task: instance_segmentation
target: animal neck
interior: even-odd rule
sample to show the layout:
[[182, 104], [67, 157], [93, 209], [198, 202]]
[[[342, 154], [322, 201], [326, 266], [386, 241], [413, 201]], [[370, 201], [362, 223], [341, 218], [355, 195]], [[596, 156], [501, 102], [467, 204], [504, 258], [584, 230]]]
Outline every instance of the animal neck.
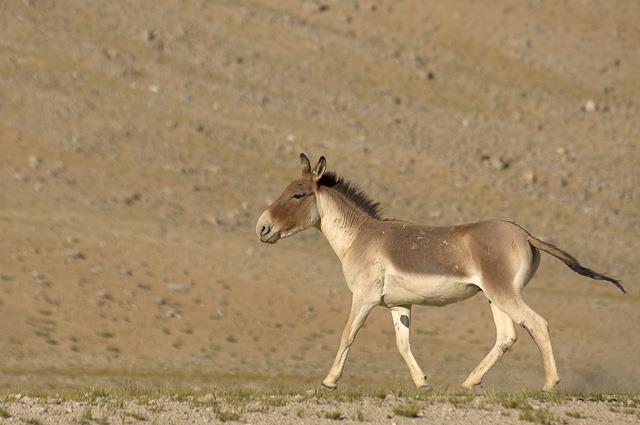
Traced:
[[354, 205], [341, 193], [329, 187], [320, 187], [316, 193], [316, 203], [320, 218], [319, 227], [338, 257], [342, 261], [364, 226], [368, 222], [373, 220], [369, 215], [362, 211]]

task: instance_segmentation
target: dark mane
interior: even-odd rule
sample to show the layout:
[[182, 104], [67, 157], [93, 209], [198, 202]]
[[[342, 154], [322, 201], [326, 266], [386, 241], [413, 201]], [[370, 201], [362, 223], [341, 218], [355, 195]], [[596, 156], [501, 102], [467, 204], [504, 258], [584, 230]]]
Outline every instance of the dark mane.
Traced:
[[361, 210], [373, 218], [380, 220], [382, 219], [381, 206], [378, 202], [374, 201], [365, 194], [359, 186], [332, 172], [325, 172], [318, 182], [319, 185], [335, 189], [349, 199]]

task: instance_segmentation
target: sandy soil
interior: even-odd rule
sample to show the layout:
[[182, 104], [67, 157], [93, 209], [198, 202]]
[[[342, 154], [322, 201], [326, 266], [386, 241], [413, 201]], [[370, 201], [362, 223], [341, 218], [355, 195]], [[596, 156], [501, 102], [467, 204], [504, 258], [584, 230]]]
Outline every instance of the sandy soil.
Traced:
[[[69, 388], [86, 384], [134, 382], [197, 386], [269, 388], [288, 382], [319, 384], [332, 360], [350, 301], [337, 259], [319, 232], [309, 231], [270, 247], [258, 243], [253, 226], [261, 211], [298, 172], [298, 152], [327, 157], [329, 167], [349, 177], [385, 206], [385, 215], [434, 225], [468, 222], [494, 217], [512, 219], [578, 257], [584, 264], [622, 279], [630, 293], [624, 296], [610, 286], [581, 277], [547, 256], [526, 293], [528, 302], [548, 320], [565, 390], [640, 390], [640, 300], [635, 278], [639, 275], [640, 137], [640, 6], [637, 1], [435, 2], [400, 1], [302, 2], [295, 1], [99, 2], [29, 0], [0, 3], [0, 356], [0, 389], [5, 393], [31, 388]], [[493, 345], [494, 331], [487, 302], [480, 296], [446, 308], [415, 308], [413, 351], [436, 388], [456, 388]], [[381, 309], [373, 313], [351, 351], [341, 389], [363, 383], [385, 388], [409, 387], [409, 375], [396, 349], [390, 315]], [[524, 331], [515, 347], [486, 377], [485, 388], [538, 388], [543, 382], [538, 352]]]
[[252, 424], [317, 424], [346, 423], [401, 424], [424, 423], [449, 424], [520, 424], [533, 422], [550, 425], [559, 424], [635, 424], [640, 422], [640, 399], [611, 396], [599, 396], [597, 400], [580, 397], [563, 397], [553, 400], [539, 400], [529, 397], [497, 395], [487, 396], [400, 396], [393, 393], [382, 394], [378, 397], [353, 397], [348, 395], [331, 397], [306, 393], [286, 396], [278, 395], [237, 394], [224, 396], [208, 393], [197, 396], [156, 396], [128, 398], [113, 397], [109, 395], [97, 396], [88, 393], [78, 400], [68, 400], [61, 396], [33, 397], [17, 394], [8, 395], [0, 413], [2, 423], [54, 424], [78, 423], [82, 424], [137, 423], [179, 424], [237, 422]]

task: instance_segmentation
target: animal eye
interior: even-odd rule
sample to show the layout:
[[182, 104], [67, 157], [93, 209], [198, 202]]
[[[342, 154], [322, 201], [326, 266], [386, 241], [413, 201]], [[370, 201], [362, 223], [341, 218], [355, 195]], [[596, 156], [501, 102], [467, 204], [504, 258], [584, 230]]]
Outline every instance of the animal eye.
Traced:
[[292, 197], [292, 198], [297, 199], [303, 198], [304, 196], [304, 195], [299, 193], [295, 193]]

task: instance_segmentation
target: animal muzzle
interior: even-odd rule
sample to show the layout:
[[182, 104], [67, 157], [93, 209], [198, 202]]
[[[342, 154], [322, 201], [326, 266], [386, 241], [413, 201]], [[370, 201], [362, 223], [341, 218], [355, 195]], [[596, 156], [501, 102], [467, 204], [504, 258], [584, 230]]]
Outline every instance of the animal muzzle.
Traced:
[[280, 237], [279, 231], [275, 227], [272, 221], [268, 210], [265, 210], [260, 217], [256, 225], [256, 233], [262, 242], [274, 244]]

